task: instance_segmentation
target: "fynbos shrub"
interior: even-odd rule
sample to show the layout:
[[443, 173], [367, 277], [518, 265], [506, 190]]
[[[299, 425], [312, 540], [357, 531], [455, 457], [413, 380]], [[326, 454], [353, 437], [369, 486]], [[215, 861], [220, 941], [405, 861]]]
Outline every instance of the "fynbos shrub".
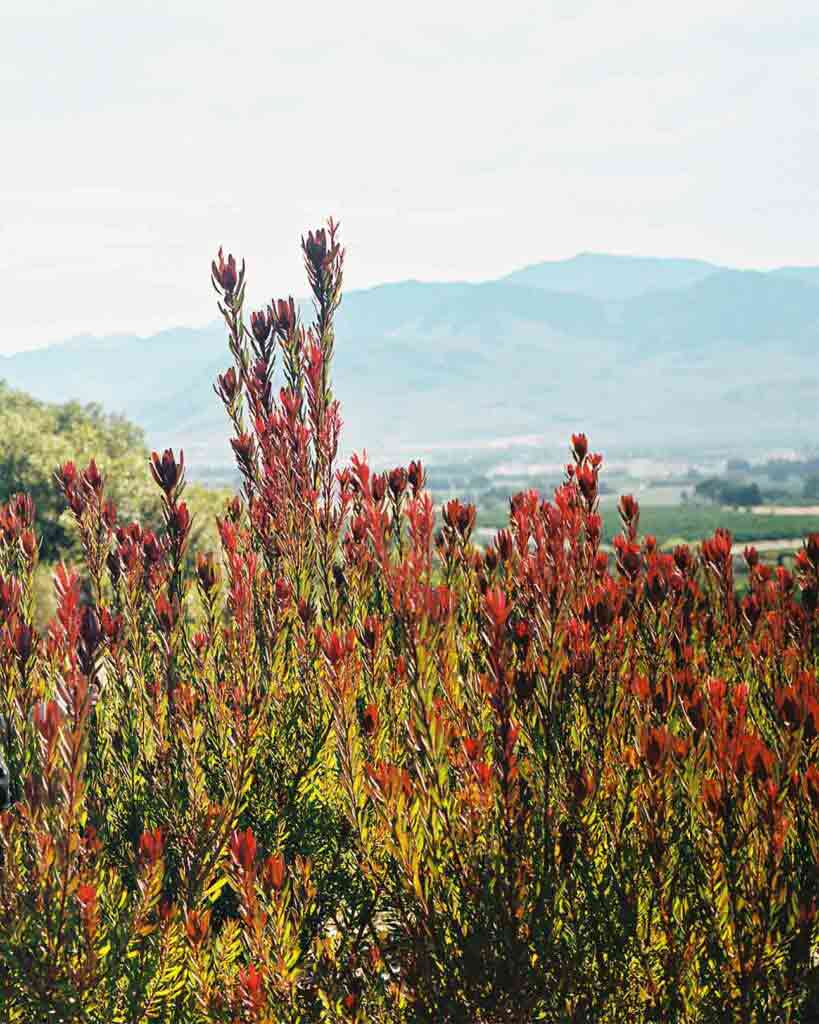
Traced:
[[85, 564], [55, 571], [57, 612], [44, 636], [34, 630], [33, 583], [38, 554], [31, 503], [16, 497], [0, 515], [0, 697], [10, 805], [0, 815], [0, 1003], [5, 1021], [173, 1022], [420, 1021], [441, 1022], [792, 1021], [816, 1019], [819, 873], [819, 690], [816, 677], [819, 535], [807, 539], [793, 573], [769, 568], [749, 548], [750, 589], [740, 600], [734, 589], [731, 537], [720, 531], [698, 548], [665, 553], [638, 532], [639, 504], [626, 495], [613, 557], [602, 550], [598, 495], [602, 458], [575, 434], [564, 482], [548, 502], [533, 490], [512, 497], [508, 525], [484, 551], [472, 544], [476, 509], [453, 499], [437, 520], [420, 461], [376, 474], [363, 456], [337, 467], [341, 419], [330, 375], [344, 259], [335, 223], [301, 241], [315, 316], [305, 328], [291, 298], [245, 315], [245, 267], [220, 252], [211, 269], [233, 361], [214, 383], [230, 421], [242, 488], [217, 521], [222, 550], [186, 561], [190, 532], [182, 453], [154, 454], [150, 464], [164, 512], [158, 533], [118, 519], [98, 466], [62, 465], [56, 479], [78, 527]]

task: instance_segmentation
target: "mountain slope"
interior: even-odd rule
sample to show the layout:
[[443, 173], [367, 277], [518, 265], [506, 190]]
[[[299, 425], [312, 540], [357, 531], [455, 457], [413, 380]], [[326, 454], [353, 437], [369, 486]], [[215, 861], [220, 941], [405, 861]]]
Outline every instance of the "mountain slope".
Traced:
[[505, 282], [554, 291], [570, 292], [610, 301], [624, 300], [658, 290], [687, 288], [722, 268], [704, 261], [691, 259], [665, 259], [592, 253], [582, 253], [566, 260], [543, 262], [520, 269], [504, 278]]
[[[609, 280], [598, 280], [594, 296], [571, 292], [564, 260], [555, 291], [506, 279], [479, 284], [406, 282], [348, 293], [338, 315], [334, 380], [346, 424], [344, 448], [388, 449], [400, 445], [470, 441], [535, 433], [563, 441], [569, 429], [588, 428], [607, 448], [649, 441], [656, 446], [724, 442], [796, 443], [801, 434], [819, 434], [819, 380], [814, 355], [819, 339], [819, 288], [812, 284], [811, 268], [787, 268], [769, 273], [716, 269], [697, 261], [654, 261], [615, 257], [577, 257], [574, 266], [607, 268]], [[230, 362], [222, 327], [217, 324], [199, 330], [175, 328], [151, 337], [85, 338], [0, 360], [0, 377], [44, 400], [95, 400], [140, 422], [153, 445], [185, 444], [193, 462], [219, 464], [229, 460], [226, 421], [210, 384]], [[666, 287], [636, 295], [624, 294], [649, 280], [666, 282]], [[542, 264], [552, 269], [538, 279], [555, 285], [554, 264]]]

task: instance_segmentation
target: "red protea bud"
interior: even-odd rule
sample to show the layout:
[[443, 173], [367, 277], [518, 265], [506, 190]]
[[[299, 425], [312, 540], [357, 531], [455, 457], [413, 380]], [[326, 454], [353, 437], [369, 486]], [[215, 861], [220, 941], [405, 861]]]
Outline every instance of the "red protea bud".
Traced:
[[42, 737], [50, 744], [56, 736], [59, 729], [62, 717], [56, 701], [51, 700], [47, 702], [39, 701], [35, 706], [33, 712], [33, 719], [35, 726]]
[[294, 329], [296, 325], [296, 312], [294, 300], [291, 296], [288, 300], [281, 299], [273, 302], [270, 312], [273, 318], [272, 327], [282, 339], [286, 338]]
[[513, 640], [525, 649], [529, 644], [532, 638], [532, 627], [528, 620], [522, 619], [518, 619], [511, 627], [511, 635]]
[[639, 521], [639, 505], [637, 501], [631, 494], [621, 496], [618, 505], [618, 511], [621, 519], [625, 527], [635, 532]]
[[309, 626], [314, 616], [314, 610], [312, 604], [303, 598], [299, 598], [297, 605], [297, 612], [301, 620], [305, 627]]
[[217, 254], [218, 264], [216, 260], [212, 261], [212, 277], [215, 285], [218, 285], [227, 296], [231, 296], [236, 288], [239, 276], [237, 272], [236, 261], [232, 254], [229, 254], [227, 261], [225, 261], [222, 248], [220, 247]]
[[100, 494], [103, 489], [103, 479], [93, 458], [92, 458], [87, 467], [82, 474], [82, 480], [87, 487], [96, 494]]
[[203, 590], [208, 593], [217, 585], [219, 577], [219, 572], [212, 552], [198, 553], [196, 557], [196, 570], [198, 579]]
[[255, 863], [257, 848], [256, 840], [251, 828], [247, 827], [244, 832], [240, 831], [233, 832], [230, 841], [230, 850], [235, 863], [245, 871], [250, 871]]
[[162, 546], [156, 536], [152, 531], [148, 531], [142, 537], [142, 546], [145, 562], [150, 566], [155, 565], [162, 561], [163, 555], [163, 551]]
[[292, 592], [291, 587], [287, 580], [282, 577], [278, 577], [275, 583], [275, 594], [277, 603], [283, 607], [289, 605]]
[[76, 897], [83, 911], [90, 911], [96, 903], [97, 899], [97, 891], [94, 886], [87, 884], [82, 884], [77, 888]]
[[73, 461], [67, 461], [56, 470], [55, 477], [61, 490], [65, 493], [74, 485], [77, 479], [77, 470]]
[[213, 386], [216, 393], [226, 406], [230, 407], [234, 401], [238, 392], [238, 383], [235, 369], [231, 366], [222, 374], [217, 374], [217, 383]]
[[472, 504], [463, 505], [458, 499], [453, 499], [446, 504], [443, 509], [443, 516], [445, 523], [466, 541], [475, 525], [476, 517], [476, 507]]
[[463, 742], [464, 751], [468, 761], [474, 764], [482, 757], [483, 746], [480, 740], [467, 737]]
[[327, 234], [325, 229], [322, 228], [315, 231], [315, 232], [309, 230], [307, 240], [302, 239], [302, 245], [304, 254], [306, 259], [312, 266], [317, 274], [323, 270], [328, 253], [327, 242]]
[[141, 834], [138, 845], [138, 853], [140, 858], [143, 863], [149, 866], [153, 866], [162, 858], [164, 851], [164, 842], [161, 830], [162, 829], [158, 828], [153, 831], [146, 830]]
[[91, 653], [98, 647], [101, 636], [101, 631], [99, 619], [95, 610], [92, 606], [87, 605], [82, 608], [80, 628], [80, 636], [87, 650]]
[[573, 434], [571, 440], [571, 448], [574, 459], [578, 464], [582, 463], [588, 451], [588, 440], [583, 432], [578, 434]]
[[278, 892], [283, 888], [285, 877], [285, 861], [282, 854], [268, 856], [265, 860], [262, 868], [261, 877], [262, 884], [268, 891], [271, 889]]
[[251, 963], [246, 969], [240, 970], [237, 976], [237, 981], [242, 994], [243, 1001], [253, 1012], [261, 1009], [265, 1001], [265, 994], [262, 975]]
[[641, 738], [641, 754], [650, 771], [654, 773], [659, 769], [666, 759], [671, 747], [671, 738], [665, 726], [646, 728]]
[[184, 475], [184, 453], [181, 449], [178, 464], [171, 449], [166, 449], [161, 457], [157, 452], [152, 452], [150, 466], [153, 477], [160, 488], [169, 496], [173, 494], [182, 482]]
[[368, 615], [365, 619], [362, 625], [362, 642], [367, 649], [372, 652], [378, 647], [382, 633], [382, 625], [379, 619], [372, 615]]
[[663, 603], [668, 594], [668, 581], [662, 571], [657, 566], [653, 566], [649, 569], [646, 579], [646, 590], [650, 603], [656, 607]]
[[766, 782], [770, 777], [773, 767], [774, 758], [772, 753], [758, 737], [747, 735], [743, 747], [743, 755], [744, 765], [757, 782]]
[[372, 497], [376, 504], [379, 504], [383, 499], [385, 495], [387, 486], [387, 479], [386, 474], [377, 474], [372, 479]]
[[113, 530], [116, 526], [117, 518], [117, 508], [115, 503], [110, 498], [104, 502], [102, 509], [102, 518], [105, 525], [109, 530]]
[[744, 549], [744, 558], [749, 569], [753, 569], [759, 562], [759, 554], [756, 548], [752, 546], [746, 546]]
[[86, 501], [79, 488], [74, 484], [66, 493], [65, 497], [72, 512], [77, 519], [81, 518], [85, 510], [86, 505]]
[[259, 346], [264, 346], [269, 338], [273, 324], [273, 318], [271, 309], [251, 312], [251, 328], [253, 336]]
[[628, 579], [633, 582], [639, 574], [642, 562], [642, 554], [640, 548], [636, 543], [627, 541], [622, 535], [617, 535], [614, 539], [614, 544], [617, 555], [617, 563], [618, 571]]
[[674, 548], [672, 557], [678, 570], [685, 576], [689, 576], [693, 569], [694, 561], [692, 553], [689, 547], [685, 545], [679, 545]]
[[211, 913], [209, 910], [200, 913], [194, 910], [190, 910], [187, 915], [185, 922], [185, 929], [189, 942], [195, 947], [200, 946], [208, 934]]
[[580, 494], [591, 504], [597, 497], [597, 474], [591, 466], [579, 466], [575, 475], [577, 481], [577, 485], [580, 489]]
[[155, 612], [161, 631], [167, 635], [171, 634], [175, 626], [179, 616], [179, 608], [177, 599], [175, 597], [172, 605], [164, 595], [160, 594], [155, 603]]
[[702, 797], [704, 805], [711, 816], [716, 818], [722, 813], [722, 788], [718, 779], [712, 778], [707, 778], [702, 785]]
[[719, 572], [724, 572], [730, 563], [731, 558], [732, 536], [729, 531], [722, 529], [717, 529], [712, 537], [703, 541], [701, 547], [703, 557], [706, 563]]
[[241, 433], [230, 440], [231, 446], [241, 467], [247, 469], [251, 468], [254, 460], [255, 452], [255, 442], [252, 436], [246, 433]]
[[514, 549], [514, 542], [511, 534], [509, 530], [504, 529], [498, 532], [495, 541], [501, 562], [507, 562], [511, 559]]
[[371, 736], [378, 730], [379, 716], [377, 707], [373, 704], [369, 704], [363, 711], [362, 720], [362, 730], [366, 736]]
[[406, 489], [408, 478], [407, 470], [402, 467], [396, 467], [389, 473], [389, 487], [392, 494], [396, 500], [401, 497]]
[[508, 605], [505, 592], [500, 588], [493, 588], [486, 592], [484, 599], [484, 610], [496, 629], [500, 629], [505, 623], [511, 609]]
[[407, 470], [407, 478], [413, 492], [416, 496], [423, 486], [425, 477], [423, 467], [420, 459], [411, 461]]
[[113, 551], [107, 555], [106, 562], [111, 579], [113, 584], [116, 586], [120, 578], [122, 570], [120, 559], [117, 553]]
[[20, 536], [20, 544], [23, 554], [28, 561], [32, 561], [37, 550], [37, 539], [32, 529], [25, 529]]
[[169, 532], [176, 540], [181, 541], [185, 539], [190, 528], [191, 518], [188, 508], [185, 502], [181, 502], [171, 508], [168, 514], [167, 524]]
[[121, 613], [113, 617], [107, 609], [102, 609], [101, 620], [101, 625], [104, 636], [112, 643], [117, 643], [121, 637], [124, 625], [124, 620]]
[[31, 655], [34, 642], [34, 632], [31, 626], [18, 620], [15, 626], [13, 637], [15, 653], [22, 666], [26, 665]]

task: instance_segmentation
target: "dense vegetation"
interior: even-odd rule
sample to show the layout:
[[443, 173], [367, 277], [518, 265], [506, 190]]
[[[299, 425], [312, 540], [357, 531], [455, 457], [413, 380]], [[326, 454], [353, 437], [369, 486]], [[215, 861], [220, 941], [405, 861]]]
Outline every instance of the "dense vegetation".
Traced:
[[[659, 546], [673, 546], [680, 541], [697, 542], [711, 534], [718, 528], [730, 530], [735, 544], [753, 543], [764, 547], [765, 542], [784, 539], [800, 540], [819, 526], [819, 517], [812, 513], [798, 514], [781, 514], [774, 510], [756, 513], [748, 511], [690, 503], [675, 505], [657, 505], [641, 508], [641, 525], [645, 534], [653, 536]], [[600, 508], [603, 542], [609, 546], [620, 531], [622, 523], [616, 506], [607, 505]], [[499, 529], [505, 525], [496, 507], [478, 518], [481, 526]]]
[[[83, 405], [73, 402], [60, 405], [43, 403], [0, 382], [0, 503], [15, 505], [16, 494], [27, 494], [34, 504], [34, 530], [38, 540], [38, 568], [35, 589], [40, 605], [37, 624], [44, 623], [43, 611], [52, 614], [56, 606], [52, 594], [51, 577], [54, 565], [61, 560], [77, 561], [82, 555], [81, 535], [64, 494], [55, 483], [55, 469], [68, 463], [84, 467], [90, 464], [103, 476], [110, 520], [139, 521], [146, 531], [162, 530], [162, 502], [149, 472], [150, 456], [142, 430], [122, 417], [106, 414], [99, 405]], [[192, 520], [188, 548], [188, 569], [198, 549], [214, 546], [218, 539], [213, 517], [223, 509], [228, 492], [196, 485], [189, 487], [186, 497]]]
[[735, 596], [730, 535], [719, 530], [696, 550], [681, 545], [669, 554], [638, 534], [639, 505], [626, 495], [613, 556], [602, 551], [598, 497], [602, 459], [576, 434], [566, 475], [551, 501], [525, 491], [513, 498], [508, 522], [484, 552], [471, 543], [476, 509], [453, 499], [438, 533], [420, 462], [375, 475], [362, 456], [336, 468], [340, 415], [329, 380], [344, 255], [333, 224], [302, 241], [316, 318], [305, 330], [290, 300], [244, 316], [245, 269], [220, 253], [212, 269], [233, 362], [215, 382], [230, 419], [243, 490], [218, 521], [219, 555], [199, 554], [192, 575], [184, 567], [191, 534], [182, 460], [170, 450], [151, 457], [164, 523], [158, 535], [113, 513], [95, 467], [64, 463], [57, 475], [81, 541], [82, 568], [55, 570], [58, 610], [44, 637], [32, 630], [32, 579], [38, 557], [33, 506], [17, 498], [3, 511], [0, 700], [10, 724], [12, 805], [0, 818], [0, 1005], [6, 1022], [453, 1021], [457, 1022], [810, 1021], [817, 1015], [819, 855], [818, 680], [819, 535], [808, 538], [792, 572], [767, 567], [748, 549], [749, 592]]

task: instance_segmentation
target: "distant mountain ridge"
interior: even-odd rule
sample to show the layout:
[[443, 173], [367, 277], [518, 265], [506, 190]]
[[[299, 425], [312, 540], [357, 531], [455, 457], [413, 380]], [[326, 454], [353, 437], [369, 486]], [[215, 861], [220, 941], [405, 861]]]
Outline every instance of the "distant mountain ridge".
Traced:
[[[476, 283], [405, 281], [347, 293], [339, 312], [334, 377], [346, 424], [345, 447], [370, 449], [535, 433], [564, 441], [568, 429], [588, 428], [600, 448], [649, 440], [659, 446], [714, 443], [794, 443], [819, 437], [819, 376], [815, 356], [819, 342], [819, 267], [785, 267], [772, 271], [737, 270], [690, 259], [657, 259], [587, 253], [569, 259], [532, 265], [498, 280]], [[146, 338], [126, 335], [81, 338], [2, 359], [0, 377], [45, 401], [101, 401], [110, 410], [124, 413], [144, 427], [152, 444], [185, 444], [195, 462], [221, 464], [228, 461], [227, 423], [210, 383], [230, 362], [222, 326], [214, 323], [202, 329], [174, 328]]]

